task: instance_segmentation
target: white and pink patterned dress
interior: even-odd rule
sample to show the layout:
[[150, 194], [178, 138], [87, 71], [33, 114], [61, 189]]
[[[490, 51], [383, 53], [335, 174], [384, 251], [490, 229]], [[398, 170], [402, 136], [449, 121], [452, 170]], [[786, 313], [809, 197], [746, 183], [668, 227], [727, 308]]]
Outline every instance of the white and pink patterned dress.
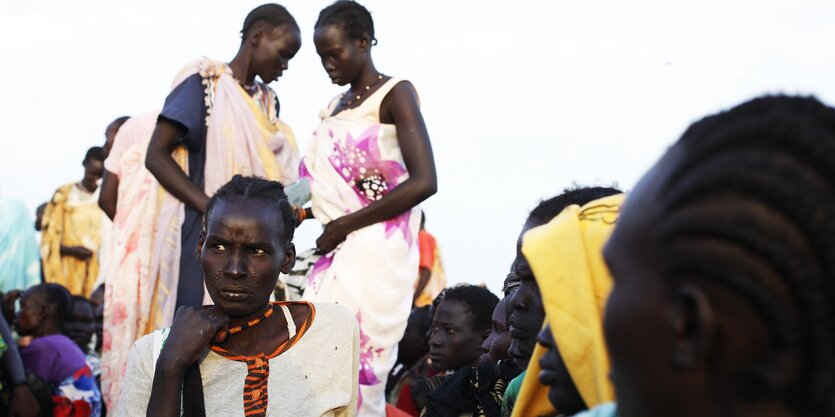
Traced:
[[[311, 301], [339, 303], [353, 310], [360, 325], [361, 351], [359, 377], [360, 389], [359, 416], [385, 416], [384, 390], [388, 373], [396, 361], [396, 347], [403, 335], [411, 306], [414, 280], [418, 269], [419, 253], [417, 242], [420, 217], [416, 207], [394, 218], [354, 231], [332, 252], [322, 257], [311, 269], [304, 298]], [[312, 196], [312, 209], [315, 217], [325, 224], [344, 215], [355, 212], [381, 198], [409, 177], [402, 157], [394, 125], [380, 123], [379, 108], [384, 97], [401, 80], [392, 78], [357, 107], [331, 115], [338, 101], [334, 99], [322, 114], [322, 121], [314, 133], [300, 168], [300, 175], [309, 178]]]

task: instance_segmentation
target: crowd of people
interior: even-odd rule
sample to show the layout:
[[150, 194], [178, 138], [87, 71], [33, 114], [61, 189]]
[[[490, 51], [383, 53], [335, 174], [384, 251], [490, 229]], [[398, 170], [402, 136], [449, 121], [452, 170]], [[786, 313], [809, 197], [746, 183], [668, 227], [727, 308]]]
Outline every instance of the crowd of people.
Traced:
[[[240, 50], [228, 63], [206, 58], [189, 63], [177, 75], [159, 110], [116, 119], [106, 127], [104, 145], [91, 147], [84, 156], [82, 180], [59, 187], [32, 220], [20, 201], [0, 199], [0, 354], [0, 415], [21, 416], [489, 416], [665, 417], [670, 416], [835, 416], [831, 393], [835, 379], [835, 309], [829, 301], [835, 289], [835, 110], [810, 97], [768, 96], [752, 100], [694, 123], [628, 194], [614, 187], [577, 186], [539, 202], [526, 218], [517, 238], [515, 255], [499, 297], [481, 284], [447, 285], [437, 241], [427, 230], [420, 204], [436, 192], [438, 183], [430, 141], [413, 84], [377, 71], [370, 54], [376, 41], [370, 12], [358, 2], [339, 0], [320, 11], [312, 41], [332, 82], [349, 89], [329, 103], [306, 150], [299, 150], [292, 130], [279, 118], [280, 102], [268, 83], [280, 77], [302, 45], [301, 29], [285, 7], [269, 3], [252, 10], [243, 21]], [[294, 230], [305, 221], [319, 221], [324, 227], [314, 249], [296, 252]]]

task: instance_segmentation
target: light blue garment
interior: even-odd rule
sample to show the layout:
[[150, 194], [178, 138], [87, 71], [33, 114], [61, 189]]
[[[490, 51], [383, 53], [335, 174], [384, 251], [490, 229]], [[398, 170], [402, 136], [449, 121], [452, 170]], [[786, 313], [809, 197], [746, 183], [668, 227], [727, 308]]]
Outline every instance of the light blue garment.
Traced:
[[29, 216], [28, 211], [24, 203], [18, 200], [0, 199], [0, 291], [5, 292], [14, 289], [24, 290], [41, 282], [41, 269], [39, 249], [36, 239], [33, 220]]
[[301, 178], [300, 180], [284, 188], [285, 193], [288, 197], [290, 204], [294, 206], [301, 207], [311, 200], [311, 194], [309, 180], [308, 178]]
[[617, 417], [616, 408], [616, 403], [606, 403], [593, 408], [575, 415], [573, 417]]

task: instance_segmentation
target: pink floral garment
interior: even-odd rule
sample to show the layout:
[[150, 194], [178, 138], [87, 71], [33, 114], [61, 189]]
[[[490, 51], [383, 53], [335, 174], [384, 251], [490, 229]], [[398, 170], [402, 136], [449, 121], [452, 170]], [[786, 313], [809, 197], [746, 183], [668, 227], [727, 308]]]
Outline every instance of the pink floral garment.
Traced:
[[159, 185], [155, 178], [144, 166], [146, 151], [160, 111], [153, 111], [130, 119], [119, 130], [112, 150], [105, 163], [105, 169], [119, 178], [117, 209], [111, 233], [110, 247], [112, 263], [105, 276], [105, 296], [102, 353], [102, 393], [108, 409], [115, 410], [127, 364], [128, 353], [135, 340], [154, 329], [152, 320], [154, 299], [156, 287], [152, 272], [152, 252], [158, 199]]
[[[339, 303], [353, 310], [360, 325], [361, 349], [359, 378], [360, 386], [360, 416], [385, 416], [384, 390], [387, 376], [396, 359], [396, 347], [403, 334], [411, 307], [412, 287], [418, 267], [419, 254], [416, 240], [420, 217], [415, 208], [387, 221], [355, 231], [334, 251], [321, 258], [311, 269], [304, 298], [313, 301]], [[326, 110], [303, 159], [300, 175], [310, 179], [314, 216], [325, 224], [332, 220], [356, 211], [379, 199], [408, 178], [397, 139], [395, 126], [379, 123], [379, 107], [382, 99], [400, 80], [390, 79], [359, 106], [330, 117], [337, 100]]]

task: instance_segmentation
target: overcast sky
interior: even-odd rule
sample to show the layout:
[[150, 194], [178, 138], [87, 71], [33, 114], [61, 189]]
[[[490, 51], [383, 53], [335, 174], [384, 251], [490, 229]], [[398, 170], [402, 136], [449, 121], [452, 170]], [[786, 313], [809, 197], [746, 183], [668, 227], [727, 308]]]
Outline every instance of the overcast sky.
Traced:
[[[438, 167], [439, 193], [424, 204], [428, 227], [441, 244], [449, 282], [486, 283], [497, 292], [513, 258], [515, 239], [527, 213], [539, 199], [552, 196], [571, 184], [617, 184], [628, 190], [693, 120], [761, 94], [778, 92], [812, 94], [835, 103], [835, 56], [829, 46], [835, 37], [835, 2], [827, 1], [537, 1], [393, 1], [364, 1], [374, 16], [379, 45], [372, 50], [376, 65], [383, 73], [412, 80], [419, 92]], [[0, 2], [0, 116], [1, 123], [0, 196], [23, 199], [32, 210], [62, 184], [82, 178], [81, 160], [87, 147], [103, 144], [105, 127], [115, 116], [136, 114], [161, 107], [174, 76], [185, 63], [203, 55], [228, 61], [236, 54], [243, 18], [260, 1], [26, 1]], [[303, 47], [281, 79], [272, 84], [282, 103], [282, 118], [293, 127], [304, 149], [318, 121], [318, 112], [341, 88], [331, 85], [315, 53], [311, 30], [319, 11], [328, 1], [292, 0], [284, 3], [302, 27]], [[299, 248], [311, 247], [320, 230], [310, 222], [296, 235]]]

